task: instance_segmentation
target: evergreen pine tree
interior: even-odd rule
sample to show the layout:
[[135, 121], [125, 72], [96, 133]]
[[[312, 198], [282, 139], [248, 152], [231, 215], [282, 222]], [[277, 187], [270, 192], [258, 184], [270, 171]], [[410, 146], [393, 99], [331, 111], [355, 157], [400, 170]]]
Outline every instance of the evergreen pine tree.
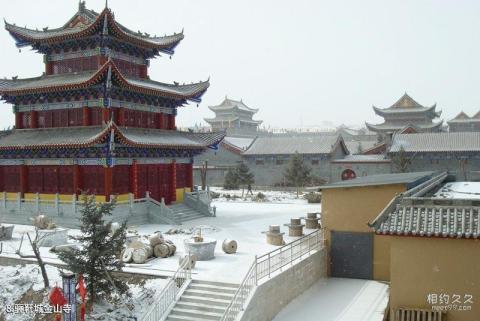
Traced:
[[245, 187], [254, 183], [254, 174], [250, 172], [250, 170], [247, 165], [243, 163], [239, 163], [236, 169], [238, 182], [238, 185], [242, 186], [242, 198], [244, 195], [244, 191]]
[[225, 176], [224, 187], [227, 190], [231, 190], [236, 189], [239, 187], [238, 180], [237, 172], [236, 168], [229, 168]]
[[126, 221], [112, 234], [110, 233], [111, 227], [111, 222], [105, 222], [103, 217], [111, 215], [115, 206], [115, 202], [96, 204], [94, 196], [83, 195], [83, 202], [81, 212], [81, 229], [82, 234], [77, 236], [70, 236], [70, 238], [80, 243], [80, 247], [69, 252], [59, 252], [58, 257], [67, 264], [69, 270], [75, 273], [84, 275], [87, 280], [87, 290], [89, 297], [90, 309], [97, 298], [107, 298], [111, 293], [116, 292], [120, 294], [128, 294], [128, 287], [123, 281], [115, 277], [111, 272], [121, 270], [123, 265], [119, 258], [126, 240]]
[[311, 170], [305, 163], [303, 159], [297, 152], [291, 158], [284, 172], [284, 177], [287, 185], [296, 187], [297, 197], [299, 196], [299, 189], [304, 186], [310, 181], [311, 175]]

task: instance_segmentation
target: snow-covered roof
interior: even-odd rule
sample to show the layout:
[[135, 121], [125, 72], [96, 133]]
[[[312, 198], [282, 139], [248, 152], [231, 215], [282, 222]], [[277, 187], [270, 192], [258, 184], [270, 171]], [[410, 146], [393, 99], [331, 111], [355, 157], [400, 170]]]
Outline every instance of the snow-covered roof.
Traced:
[[266, 136], [264, 137], [258, 137], [253, 143], [248, 150], [245, 151], [244, 155], [289, 155], [297, 153], [302, 154], [330, 154], [338, 144], [342, 145], [347, 154], [348, 150], [345, 145], [343, 139], [339, 136]]
[[254, 137], [232, 137], [228, 136], [224, 138], [224, 141], [240, 149], [245, 150], [251, 145], [254, 140]]
[[435, 193], [434, 197], [440, 198], [453, 199], [480, 199], [480, 182], [450, 182], [452, 183], [447, 183], [443, 186]]
[[383, 162], [387, 162], [385, 163], [391, 162], [391, 160], [387, 158], [382, 154], [374, 154], [370, 155], [346, 155], [344, 158], [340, 159], [336, 159], [331, 162], [338, 163], [367, 163], [371, 162], [374, 163]]
[[394, 153], [400, 151], [401, 147], [407, 152], [439, 152], [480, 151], [480, 132], [443, 132], [441, 133], [426, 133], [404, 134], [400, 134], [394, 135], [390, 152]]

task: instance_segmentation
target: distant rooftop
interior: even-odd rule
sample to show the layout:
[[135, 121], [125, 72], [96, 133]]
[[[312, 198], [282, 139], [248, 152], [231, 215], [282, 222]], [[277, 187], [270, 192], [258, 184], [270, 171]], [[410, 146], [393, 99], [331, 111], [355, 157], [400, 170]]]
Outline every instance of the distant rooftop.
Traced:
[[400, 134], [394, 135], [390, 151], [391, 153], [399, 152], [402, 147], [407, 152], [444, 152], [467, 151], [480, 151], [480, 132], [442, 132], [438, 133], [426, 133], [404, 134]]
[[297, 153], [302, 154], [329, 154], [335, 149], [338, 144], [340, 144], [344, 150], [346, 154], [348, 154], [348, 150], [345, 145], [343, 139], [339, 136], [295, 136], [291, 137], [281, 135], [283, 136], [272, 136], [258, 137], [252, 144], [249, 149], [245, 151], [244, 155], [289, 155]]

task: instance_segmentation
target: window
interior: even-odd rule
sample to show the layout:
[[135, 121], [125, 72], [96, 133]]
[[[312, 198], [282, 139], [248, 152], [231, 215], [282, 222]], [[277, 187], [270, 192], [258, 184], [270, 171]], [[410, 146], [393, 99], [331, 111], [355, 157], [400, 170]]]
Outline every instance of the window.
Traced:
[[256, 165], [264, 165], [264, 159], [256, 159]]
[[276, 165], [283, 165], [284, 164], [284, 160], [282, 159], [278, 159], [277, 157], [276, 161]]
[[311, 165], [319, 165], [319, 160], [318, 159], [315, 159], [311, 160]]

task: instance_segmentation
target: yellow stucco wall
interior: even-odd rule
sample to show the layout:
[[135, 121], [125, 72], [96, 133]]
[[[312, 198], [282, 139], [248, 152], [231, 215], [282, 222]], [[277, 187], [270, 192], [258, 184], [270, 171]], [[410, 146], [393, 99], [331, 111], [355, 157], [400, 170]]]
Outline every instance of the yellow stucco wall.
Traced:
[[[437, 294], [437, 303], [433, 306], [448, 306], [448, 304], [439, 304], [439, 295], [443, 293], [444, 303], [447, 294], [451, 305], [453, 295], [460, 295], [461, 304], [457, 304], [456, 310], [447, 311], [447, 320], [464, 321], [480, 321], [480, 240], [467, 239], [434, 238], [418, 237], [391, 237], [391, 278], [390, 301], [391, 313], [400, 307], [432, 309], [432, 305], [427, 300], [429, 294]], [[464, 304], [466, 295], [472, 295], [473, 304]], [[459, 306], [470, 306], [471, 310], [466, 310], [459, 311]]]
[[191, 192], [191, 188], [178, 188], [180, 189], [176, 189], [176, 202], [178, 203], [183, 202], [184, 197], [184, 193], [187, 192]]
[[[371, 228], [366, 224], [372, 221], [391, 200], [396, 194], [405, 191], [406, 187], [405, 184], [393, 184], [389, 185], [367, 186], [360, 187], [338, 188], [326, 189], [322, 191], [322, 223], [326, 232], [326, 240], [328, 248], [330, 248], [330, 231], [368, 232], [373, 233]], [[373, 261], [373, 275], [374, 279], [388, 281], [390, 277], [390, 268], [389, 264], [390, 258], [389, 245], [390, 239], [375, 235], [374, 238]]]

